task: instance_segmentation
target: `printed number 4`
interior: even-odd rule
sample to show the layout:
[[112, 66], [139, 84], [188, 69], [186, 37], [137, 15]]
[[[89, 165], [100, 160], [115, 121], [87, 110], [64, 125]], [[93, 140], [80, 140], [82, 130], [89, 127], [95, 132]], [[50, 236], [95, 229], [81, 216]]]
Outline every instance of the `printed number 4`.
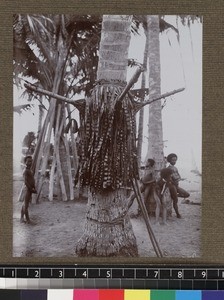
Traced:
[[87, 271], [84, 271], [82, 275], [85, 277], [87, 277]]

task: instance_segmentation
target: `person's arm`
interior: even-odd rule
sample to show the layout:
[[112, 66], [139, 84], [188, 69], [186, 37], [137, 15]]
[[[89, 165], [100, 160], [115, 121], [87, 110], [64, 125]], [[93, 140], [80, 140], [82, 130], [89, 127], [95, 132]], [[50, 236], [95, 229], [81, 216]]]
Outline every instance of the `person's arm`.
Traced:
[[148, 181], [142, 181], [144, 185], [145, 184], [150, 184], [155, 182], [155, 179]]
[[26, 186], [29, 190], [30, 191], [35, 193], [36, 191], [34, 183], [33, 185], [33, 181], [34, 181], [32, 177], [31, 178], [32, 174], [28, 171], [26, 170], [24, 173], [24, 182]]

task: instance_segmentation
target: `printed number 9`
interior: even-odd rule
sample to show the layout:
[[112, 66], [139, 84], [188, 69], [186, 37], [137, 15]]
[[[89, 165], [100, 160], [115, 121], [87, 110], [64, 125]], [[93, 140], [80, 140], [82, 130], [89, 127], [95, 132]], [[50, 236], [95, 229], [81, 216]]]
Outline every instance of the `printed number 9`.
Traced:
[[205, 278], [206, 276], [206, 271], [202, 271], [202, 277]]

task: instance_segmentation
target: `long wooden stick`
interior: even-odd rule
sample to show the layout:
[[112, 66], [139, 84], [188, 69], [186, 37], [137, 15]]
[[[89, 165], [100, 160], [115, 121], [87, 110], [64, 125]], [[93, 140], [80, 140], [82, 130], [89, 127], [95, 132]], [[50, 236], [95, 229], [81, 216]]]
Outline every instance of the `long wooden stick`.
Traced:
[[[84, 106], [85, 100], [86, 99], [73, 100], [57, 94], [40, 88], [35, 86], [28, 83], [23, 84], [27, 89], [40, 93], [44, 95], [50, 96], [58, 100], [69, 103], [76, 107], [78, 109], [79, 109]], [[159, 100], [170, 96], [183, 91], [186, 89], [184, 88], [180, 88], [163, 94], [155, 98], [150, 98], [152, 99], [139, 103], [141, 102], [134, 101], [135, 111], [137, 112], [143, 107], [154, 102]], [[130, 81], [127, 85], [122, 93], [119, 98], [120, 102], [128, 92], [132, 93], [129, 91]], [[138, 76], [141, 74], [139, 73], [134, 74]], [[132, 86], [134, 82], [135, 81], [133, 81]]]
[[80, 99], [75, 101], [63, 96], [56, 94], [56, 93], [45, 90], [34, 85], [33, 84], [25, 83], [24, 86], [29, 90], [34, 91], [41, 94], [49, 96], [56, 99], [56, 100], [60, 100], [64, 102], [70, 103], [71, 104], [79, 109], [82, 106], [80, 105], [84, 105], [85, 101], [85, 99]]
[[185, 90], [185, 88], [179, 88], [181, 89], [177, 89], [170, 92], [165, 93], [155, 98], [152, 98], [149, 100], [142, 102], [141, 103], [136, 101], [134, 102], [136, 106], [136, 112], [138, 111], [145, 106], [150, 104], [163, 98], [165, 98], [173, 95], [177, 93], [181, 92]]
[[125, 87], [118, 99], [118, 101], [122, 101], [122, 100], [128, 92], [133, 85], [135, 83], [136, 83], [140, 75], [144, 70], [143, 66], [141, 65], [139, 65], [136, 71], [130, 80]]
[[144, 202], [142, 199], [142, 198], [139, 186], [137, 181], [136, 179], [132, 181], [132, 183], [137, 200], [141, 210], [143, 214], [143, 217], [145, 221], [148, 233], [154, 249], [158, 257], [163, 257], [163, 255], [158, 243], [154, 234], [153, 230], [152, 230], [148, 215]]

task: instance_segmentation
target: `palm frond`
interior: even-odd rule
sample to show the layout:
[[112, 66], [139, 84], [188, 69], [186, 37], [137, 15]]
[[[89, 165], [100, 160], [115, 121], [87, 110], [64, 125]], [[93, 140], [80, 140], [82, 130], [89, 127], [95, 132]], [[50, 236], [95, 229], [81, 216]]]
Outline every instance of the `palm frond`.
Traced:
[[13, 107], [13, 112], [15, 112], [21, 115], [24, 111], [28, 111], [32, 109], [34, 106], [33, 104], [25, 104], [23, 105], [18, 105]]

